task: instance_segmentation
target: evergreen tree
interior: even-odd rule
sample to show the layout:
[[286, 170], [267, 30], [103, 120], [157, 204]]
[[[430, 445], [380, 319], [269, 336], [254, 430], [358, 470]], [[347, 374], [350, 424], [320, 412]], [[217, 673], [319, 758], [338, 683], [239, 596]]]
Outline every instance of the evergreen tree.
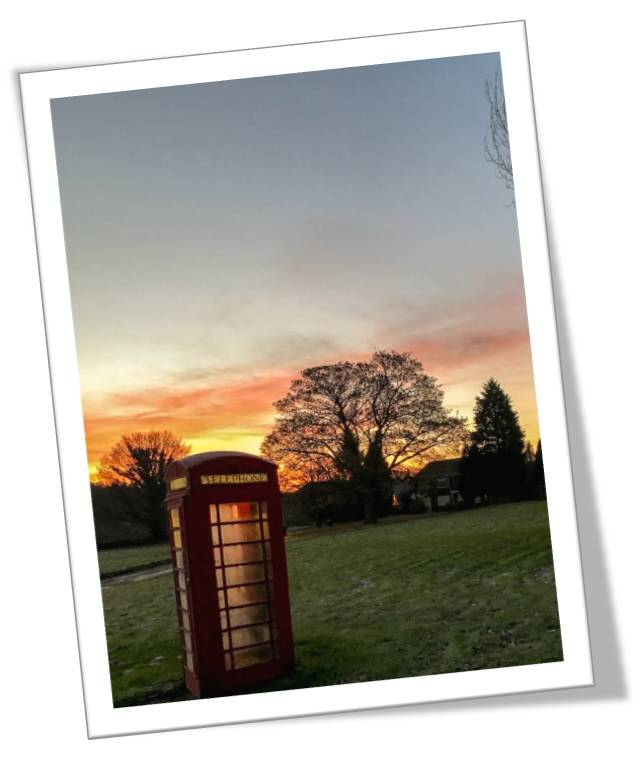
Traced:
[[340, 450], [336, 458], [334, 463], [340, 474], [350, 481], [354, 481], [358, 473], [362, 461], [357, 437], [349, 426], [343, 427]]
[[530, 441], [528, 441], [525, 446], [524, 452], [526, 464], [533, 464], [535, 460], [535, 451]]
[[511, 399], [495, 379], [491, 378], [484, 385], [480, 395], [476, 399], [474, 410], [475, 428], [471, 435], [469, 444], [465, 452], [462, 468], [464, 497], [480, 496], [486, 499], [507, 497], [518, 498], [524, 494], [526, 482], [526, 461], [524, 435], [519, 423], [518, 416], [512, 406]]
[[382, 436], [376, 435], [364, 455], [361, 453], [356, 436], [350, 428], [346, 427], [343, 432], [341, 448], [335, 463], [337, 469], [351, 485], [355, 492], [352, 504], [361, 507], [366, 523], [375, 523], [380, 515], [385, 514], [391, 505], [392, 489], [392, 476], [383, 454]]
[[392, 495], [392, 478], [391, 473], [383, 455], [382, 439], [379, 433], [368, 448], [361, 467], [359, 480], [364, 502], [365, 523], [375, 523], [378, 517], [387, 513], [391, 505]]
[[477, 446], [472, 443], [468, 443], [465, 448], [463, 454], [463, 459], [461, 467], [461, 492], [465, 507], [473, 507], [478, 496], [483, 502], [484, 490], [484, 461]]
[[543, 462], [541, 440], [539, 439], [536, 450], [534, 460], [535, 478], [539, 496], [546, 499], [545, 480]]

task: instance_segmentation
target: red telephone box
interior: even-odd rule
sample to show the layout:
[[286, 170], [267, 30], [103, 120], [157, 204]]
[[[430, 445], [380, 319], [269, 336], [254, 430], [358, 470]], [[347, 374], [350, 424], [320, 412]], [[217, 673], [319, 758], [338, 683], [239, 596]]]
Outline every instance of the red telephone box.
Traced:
[[239, 452], [206, 452], [172, 462], [166, 470], [168, 519], [186, 686], [196, 697], [205, 697], [232, 693], [256, 686], [294, 669], [294, 660], [283, 523], [276, 465], [259, 457]]

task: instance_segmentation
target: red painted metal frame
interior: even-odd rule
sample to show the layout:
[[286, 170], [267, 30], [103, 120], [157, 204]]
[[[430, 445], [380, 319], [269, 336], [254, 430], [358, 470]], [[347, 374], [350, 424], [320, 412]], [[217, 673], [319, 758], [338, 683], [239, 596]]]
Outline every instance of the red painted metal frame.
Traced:
[[[207, 697], [242, 692], [294, 670], [294, 658], [283, 521], [276, 465], [253, 455], [230, 452], [207, 452], [170, 463], [166, 473], [167, 489], [166, 499], [177, 608], [180, 624], [181, 616], [177, 553], [172, 537], [171, 510], [179, 510], [183, 557], [191, 624], [193, 670], [188, 669], [183, 633], [181, 629], [186, 686], [195, 697]], [[278, 631], [278, 658], [248, 667], [232, 670], [225, 670], [225, 654], [218, 602], [218, 586], [210, 521], [210, 504], [267, 502], [275, 598], [275, 618]], [[200, 483], [202, 475], [232, 475], [266, 473], [268, 480], [260, 482], [208, 485]], [[186, 478], [186, 488], [171, 491], [170, 482]]]

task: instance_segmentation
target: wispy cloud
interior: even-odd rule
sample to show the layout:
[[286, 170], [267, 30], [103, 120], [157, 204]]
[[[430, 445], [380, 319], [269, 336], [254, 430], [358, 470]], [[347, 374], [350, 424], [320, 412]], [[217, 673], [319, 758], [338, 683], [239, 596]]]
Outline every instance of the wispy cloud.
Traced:
[[[126, 432], [168, 428], [199, 447], [236, 446], [256, 451], [275, 419], [274, 402], [286, 392], [292, 379], [305, 367], [345, 359], [360, 360], [368, 358], [375, 348], [353, 349], [312, 339], [307, 346], [303, 337], [294, 337], [296, 341], [284, 350], [278, 348], [274, 339], [274, 349], [263, 351], [261, 364], [222, 372], [203, 368], [178, 372], [166, 386], [128, 389], [85, 403], [85, 424], [90, 464], [94, 464], [117, 438]], [[484, 380], [493, 375], [517, 385], [517, 399], [524, 414], [537, 416], [529, 380], [529, 340], [527, 331], [521, 328], [483, 328], [480, 323], [474, 328], [453, 327], [438, 334], [386, 334], [377, 349], [390, 348], [411, 352], [422, 361], [427, 372], [438, 377], [445, 386], [448, 403], [470, 416], [474, 397]], [[267, 365], [270, 359], [290, 362], [288, 367], [276, 368]]]

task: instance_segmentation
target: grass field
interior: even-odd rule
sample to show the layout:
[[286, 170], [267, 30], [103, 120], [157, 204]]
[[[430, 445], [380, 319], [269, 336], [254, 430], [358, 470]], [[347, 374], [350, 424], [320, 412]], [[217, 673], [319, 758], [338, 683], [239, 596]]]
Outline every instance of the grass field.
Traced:
[[171, 557], [168, 543], [104, 550], [98, 552], [100, 573], [101, 577], [112, 576], [140, 568], [164, 562], [170, 563]]
[[[499, 506], [393, 524], [365, 527], [288, 541], [287, 547], [297, 668], [295, 674], [260, 689], [285, 689], [546, 662], [562, 659], [546, 504], [535, 502]], [[171, 574], [165, 574], [151, 579], [102, 587], [115, 706], [185, 698]]]

